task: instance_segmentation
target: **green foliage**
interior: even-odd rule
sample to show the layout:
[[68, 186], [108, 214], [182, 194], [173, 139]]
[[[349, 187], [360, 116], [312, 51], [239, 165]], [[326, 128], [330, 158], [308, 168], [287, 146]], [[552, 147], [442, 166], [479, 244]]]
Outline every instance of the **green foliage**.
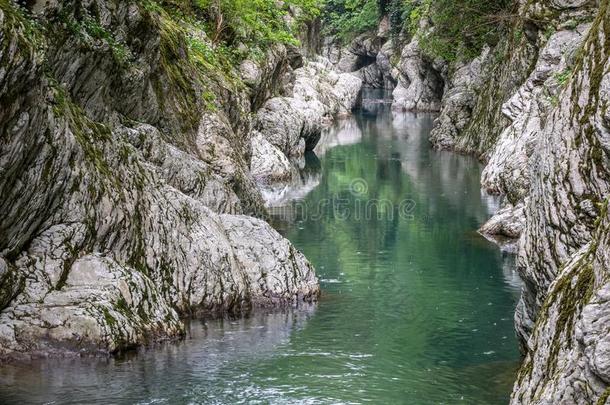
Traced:
[[154, 1], [150, 0], [146, 0], [142, 2], [145, 10], [152, 13], [158, 13], [156, 14], [162, 13], [163, 9], [160, 4]]
[[88, 14], [84, 14], [81, 19], [77, 20], [72, 14], [66, 10], [60, 15], [60, 19], [64, 23], [69, 32], [79, 39], [82, 43], [90, 45], [97, 43], [106, 43], [110, 48], [115, 61], [120, 64], [124, 64], [130, 61], [133, 57], [128, 47], [121, 41], [117, 40], [113, 33], [104, 28], [95, 18]]
[[569, 69], [564, 70], [566, 71], [556, 73], [554, 76], [557, 81], [561, 86], [565, 86], [567, 83], [573, 72]]
[[[249, 48], [263, 49], [273, 43], [298, 44], [296, 34], [303, 20], [311, 19], [319, 14], [321, 0], [289, 0], [279, 3], [274, 0], [194, 0], [195, 7], [203, 16], [207, 26], [207, 31], [214, 45], [221, 43], [231, 46], [244, 45]], [[289, 10], [298, 10], [296, 19], [288, 15]]]
[[336, 35], [341, 40], [346, 42], [360, 34], [376, 29], [381, 13], [380, 5], [385, 5], [385, 3], [380, 4], [377, 0], [327, 0], [326, 5], [324, 19], [327, 33]]
[[[0, 34], [11, 27], [14, 31], [19, 32], [18, 38], [20, 51], [32, 50], [35, 48], [40, 48], [44, 43], [44, 37], [41, 32], [41, 27], [38, 21], [34, 19], [24, 8], [15, 6], [15, 4], [7, 0], [0, 0], [0, 12], [4, 14], [4, 18], [0, 27]], [[3, 41], [0, 38], [0, 43]]]
[[[393, 40], [401, 38], [401, 33], [406, 38], [416, 35], [420, 36], [420, 43], [425, 52], [434, 57], [440, 57], [448, 61], [454, 61], [458, 59], [470, 59], [478, 55], [486, 44], [493, 45], [498, 42], [501, 33], [512, 18], [509, 11], [513, 4], [513, 0], [337, 0], [328, 0], [325, 7], [324, 20], [328, 34], [334, 34], [345, 43], [362, 33], [376, 30], [381, 15], [388, 15], [390, 22], [390, 35]], [[423, 32], [419, 29], [422, 23], [434, 28]]]
[[390, 21], [390, 33], [392, 40], [398, 39], [405, 25], [405, 21], [411, 22], [411, 15], [416, 7], [411, 1], [399, 0], [393, 0], [386, 6]]
[[206, 110], [211, 111], [217, 111], [216, 101], [216, 97], [215, 94], [210, 91], [205, 91], [202, 95], [202, 99], [203, 99]]
[[412, 33], [417, 27], [416, 25], [421, 18], [428, 18], [434, 30], [421, 36], [420, 42], [425, 51], [434, 56], [441, 57], [448, 61], [453, 61], [459, 59], [470, 59], [478, 55], [486, 44], [493, 45], [497, 43], [503, 30], [512, 19], [510, 12], [513, 2], [512, 0], [464, 0], [460, 1], [450, 0], [424, 0], [420, 2], [416, 0], [411, 0], [412, 4], [417, 4], [412, 10], [409, 23]]
[[566, 29], [573, 30], [577, 28], [579, 24], [578, 20], [574, 19], [571, 19], [564, 23], [564, 28]]
[[[511, 18], [509, 10], [513, 4], [512, 0], [381, 0], [327, 0], [324, 17], [328, 33], [335, 34], [343, 41], [347, 41], [364, 32], [375, 30], [381, 15], [388, 15], [390, 22], [390, 34], [392, 39], [397, 39], [401, 33], [411, 36], [419, 34], [422, 47], [430, 56], [443, 58], [449, 61], [460, 59], [470, 59], [479, 54], [485, 44], [494, 45], [498, 40], [500, 34]], [[422, 21], [428, 21], [433, 29], [422, 33], [419, 28]]]

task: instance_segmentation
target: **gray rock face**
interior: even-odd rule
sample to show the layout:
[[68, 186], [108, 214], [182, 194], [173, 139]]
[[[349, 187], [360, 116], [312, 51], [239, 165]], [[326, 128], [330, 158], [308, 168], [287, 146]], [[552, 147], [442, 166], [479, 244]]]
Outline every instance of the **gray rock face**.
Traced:
[[512, 404], [545, 404], [606, 403], [610, 395], [608, 328], [608, 313], [609, 223], [607, 207], [610, 184], [608, 99], [610, 95], [609, 54], [610, 13], [607, 2], [579, 1], [526, 2], [519, 3], [519, 14], [524, 21], [531, 21], [508, 35], [507, 42], [450, 75], [440, 115], [431, 139], [438, 146], [475, 154], [488, 162], [482, 177], [482, 185], [488, 192], [505, 195], [507, 204], [479, 230], [505, 248], [514, 249], [518, 237], [518, 269], [523, 282], [523, 292], [515, 314], [515, 324], [527, 356], [514, 386]]
[[446, 82], [440, 109], [440, 114], [430, 135], [430, 141], [439, 149], [453, 149], [458, 136], [465, 130], [472, 120], [472, 112], [477, 103], [477, 95], [487, 79], [486, 70], [490, 63], [490, 49], [486, 48], [481, 55], [470, 62], [459, 67], [456, 70]]
[[[601, 394], [599, 387], [580, 383], [580, 378], [567, 366], [554, 367], [568, 362], [585, 360], [572, 350], [565, 349], [578, 335], [573, 327], [578, 322], [581, 312], [601, 286], [608, 268], [596, 251], [601, 248], [596, 240], [605, 240], [608, 230], [602, 226], [606, 219], [605, 205], [610, 188], [608, 157], [601, 141], [607, 134], [604, 105], [608, 102], [608, 87], [603, 84], [608, 81], [608, 49], [603, 45], [608, 35], [609, 14], [606, 6], [601, 8], [583, 46], [587, 56], [580, 59], [559, 98], [559, 104], [549, 114], [547, 123], [541, 129], [535, 155], [531, 158], [530, 173], [532, 184], [526, 209], [526, 224], [521, 242], [519, 265], [527, 286], [522, 297], [521, 318], [539, 319], [532, 336], [527, 343], [531, 356], [547, 360], [533, 362], [534, 367], [547, 376], [544, 381], [548, 382], [542, 393], [551, 402], [560, 396], [561, 389], [570, 395], [565, 398], [580, 398], [584, 400]], [[516, 398], [520, 396], [533, 398], [541, 376], [530, 375], [516, 390]], [[524, 336], [529, 337], [528, 325], [517, 325]], [[557, 329], [549, 324], [553, 318], [559, 319]], [[554, 328], [554, 335], [550, 336], [549, 328]], [[596, 372], [587, 366], [585, 372]], [[572, 290], [578, 285], [579, 291]]]
[[518, 376], [512, 396], [512, 404], [526, 403], [543, 404], [606, 403], [610, 392], [610, 375], [608, 366], [610, 358], [610, 346], [608, 331], [610, 326], [609, 311], [610, 285], [607, 281], [607, 273], [610, 266], [609, 217], [604, 211], [592, 241], [573, 253], [549, 288], [548, 297], [538, 316], [539, 320], [528, 344], [530, 349]]
[[[558, 98], [563, 86], [559, 81], [566, 80], [574, 66], [570, 66], [574, 54], [581, 45], [584, 36], [589, 26], [585, 24], [575, 29], [558, 31], [550, 36], [540, 53], [535, 67], [526, 81], [510, 99], [502, 107], [503, 114], [510, 120], [510, 124], [500, 135], [483, 172], [481, 181], [482, 187], [491, 193], [505, 195], [508, 201], [507, 207], [496, 215], [480, 230], [485, 234], [496, 234], [496, 230], [500, 229], [504, 235], [517, 239], [523, 229], [524, 215], [523, 205], [530, 189], [530, 161], [537, 149], [539, 138], [543, 133], [542, 129], [544, 120]], [[501, 245], [506, 247], [506, 242], [495, 238]], [[518, 232], [504, 231], [507, 229], [519, 230]]]
[[386, 18], [380, 23], [380, 27], [377, 33], [369, 33], [358, 36], [347, 45], [343, 46], [335, 38], [326, 38], [323, 53], [338, 72], [353, 73], [362, 79], [363, 86], [367, 87], [393, 89], [395, 87], [397, 78], [397, 72], [392, 72], [390, 61], [391, 49], [391, 41], [388, 41], [388, 23]]
[[513, 253], [517, 253], [518, 245], [517, 241], [521, 234], [524, 227], [525, 218], [524, 209], [524, 204], [521, 203], [515, 206], [508, 204], [501, 209], [478, 230], [482, 235], [499, 245], [505, 251]]
[[272, 183], [289, 181], [293, 176], [294, 168], [288, 157], [276, 146], [272, 144], [260, 133], [256, 131], [252, 135], [252, 149], [251, 172], [257, 182], [267, 184]]
[[503, 113], [502, 107], [516, 92], [528, 77], [537, 59], [540, 43], [544, 37], [540, 31], [544, 30], [545, 23], [554, 24], [548, 21], [549, 13], [545, 13], [546, 8], [532, 2], [519, 1], [518, 14], [523, 21], [530, 19], [540, 21], [541, 27], [534, 27], [524, 23], [512, 32], [494, 49], [484, 50], [483, 54], [469, 64], [457, 68], [447, 79], [448, 83], [438, 123], [431, 134], [431, 140], [437, 147], [475, 155], [483, 160], [487, 160], [494, 147], [501, 132], [511, 123]]
[[5, 308], [16, 296], [21, 291], [25, 279], [24, 275], [17, 272], [15, 268], [7, 263], [4, 258], [0, 257], [0, 310]]
[[254, 126], [256, 131], [252, 139], [252, 158], [250, 168], [253, 176], [261, 183], [270, 183], [289, 180], [296, 173], [289, 161], [302, 157], [306, 150], [312, 150], [320, 138], [323, 128], [328, 125], [332, 117], [349, 114], [356, 105], [363, 81], [351, 73], [337, 73], [326, 59], [321, 58], [317, 61], [309, 61], [301, 68], [295, 70], [292, 85], [286, 95], [269, 99], [257, 113]]
[[375, 63], [381, 74], [383, 81], [382, 88], [389, 90], [395, 89], [401, 71], [392, 63], [392, 57], [394, 53], [394, 43], [390, 40], [385, 43], [377, 54]]
[[[184, 34], [168, 17], [129, 2], [88, 1], [53, 3], [41, 18], [41, 25], [60, 14], [71, 21], [81, 35], [65, 35], [57, 25], [47, 39], [9, 4], [0, 4], [0, 99], [0, 131], [3, 137], [0, 147], [0, 211], [4, 214], [0, 226], [0, 358], [71, 352], [112, 352], [154, 340], [179, 337], [184, 332], [180, 316], [221, 311], [240, 312], [257, 306], [292, 305], [317, 299], [318, 287], [313, 268], [302, 255], [264, 221], [239, 214], [265, 214], [262, 199], [249, 172], [251, 149], [248, 95], [209, 82], [204, 93], [200, 73], [191, 62]], [[77, 18], [96, 15], [102, 29], [121, 34], [111, 42], [89, 36], [86, 23]], [[339, 110], [348, 97], [337, 88], [335, 110]], [[209, 105], [211, 91], [223, 109]]]
[[528, 161], [534, 152], [544, 117], [556, 102], [563, 85], [559, 80], [566, 80], [573, 68], [570, 64], [574, 54], [581, 44], [584, 35], [589, 28], [586, 24], [574, 30], [558, 31], [551, 36], [540, 52], [536, 66], [526, 81], [501, 109], [504, 114], [512, 123], [501, 133], [482, 176], [482, 186], [490, 192], [506, 195], [511, 202], [515, 204], [523, 200], [529, 191]]
[[396, 87], [393, 92], [394, 101], [392, 108], [396, 110], [409, 111], [439, 111], [441, 104], [441, 99], [444, 87], [444, 83], [438, 69], [434, 67], [433, 63], [426, 58], [421, 50], [416, 35], [409, 44], [403, 48], [398, 69], [400, 73]]
[[255, 62], [251, 60], [244, 60], [239, 67], [239, 73], [244, 82], [248, 87], [251, 103], [251, 108], [254, 112], [259, 109], [265, 101], [272, 97], [276, 96], [280, 93], [284, 77], [288, 76], [294, 68], [302, 67], [303, 61], [303, 57], [298, 51], [279, 44], [267, 51], [263, 60]]
[[379, 66], [375, 62], [361, 68], [354, 73], [357, 77], [358, 76], [367, 87], [380, 88], [384, 88], [386, 83], [384, 79], [383, 73]]

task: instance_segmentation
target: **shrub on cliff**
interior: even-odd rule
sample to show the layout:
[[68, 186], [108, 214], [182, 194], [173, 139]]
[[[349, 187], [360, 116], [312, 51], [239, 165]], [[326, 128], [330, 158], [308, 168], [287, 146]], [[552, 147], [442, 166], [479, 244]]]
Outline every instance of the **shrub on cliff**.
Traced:
[[273, 43], [298, 44], [295, 34], [303, 21], [311, 19], [319, 14], [321, 0], [288, 0], [281, 3], [274, 0], [194, 0], [196, 7], [204, 14], [210, 36], [214, 45], [222, 42], [229, 45], [243, 44], [249, 47], [264, 48]]
[[[440, 57], [450, 62], [459, 59], [470, 59], [478, 55], [486, 44], [493, 45], [498, 41], [501, 33], [512, 19], [511, 10], [515, 0], [328, 0], [325, 7], [324, 18], [327, 33], [335, 35], [341, 40], [345, 42], [364, 32], [376, 30], [380, 17], [385, 15], [389, 16], [391, 25], [390, 32], [392, 39], [398, 39], [403, 33], [403, 38], [418, 35], [422, 47], [431, 57]], [[432, 29], [420, 31], [422, 23]]]
[[341, 41], [346, 42], [352, 39], [362, 33], [376, 29], [381, 13], [379, 0], [328, 0], [325, 5], [324, 21], [327, 34], [336, 35]]
[[[397, 0], [401, 5], [401, 15], [403, 19], [404, 28], [412, 35], [419, 35], [422, 48], [434, 57], [440, 57], [450, 62], [459, 59], [470, 59], [478, 55], [486, 44], [493, 45], [498, 42], [500, 35], [512, 19], [511, 11], [514, 1], [506, 0]], [[423, 19], [433, 28], [424, 32], [418, 30]]]

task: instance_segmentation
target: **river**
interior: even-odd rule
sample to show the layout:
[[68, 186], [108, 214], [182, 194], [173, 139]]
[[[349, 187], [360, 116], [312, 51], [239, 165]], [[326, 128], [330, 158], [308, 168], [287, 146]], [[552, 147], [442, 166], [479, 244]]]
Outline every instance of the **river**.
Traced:
[[518, 347], [513, 328], [513, 313], [520, 286], [512, 259], [475, 232], [497, 207], [497, 202], [479, 191], [480, 163], [470, 157], [432, 150], [427, 140], [434, 117], [428, 114], [391, 113], [383, 104], [368, 103], [366, 110], [338, 122], [324, 134], [315, 155], [308, 155], [299, 182], [274, 192], [273, 225], [305, 253], [317, 269], [323, 292], [317, 306], [253, 315], [247, 318], [191, 321], [186, 341], [161, 345], [109, 359], [49, 359], [26, 364], [5, 364], [0, 370], [0, 403], [47, 403], [187, 404], [194, 403], [323, 403], [492, 404], [507, 403], [519, 359]]

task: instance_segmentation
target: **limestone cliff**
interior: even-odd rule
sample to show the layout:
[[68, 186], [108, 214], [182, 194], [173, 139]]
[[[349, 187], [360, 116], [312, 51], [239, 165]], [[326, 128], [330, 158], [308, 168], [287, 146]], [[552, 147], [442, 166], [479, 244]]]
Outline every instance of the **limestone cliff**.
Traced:
[[[276, 84], [304, 63], [298, 49], [280, 46], [256, 63], [238, 69], [216, 55], [202, 28], [177, 1], [166, 7], [149, 1], [75, 0], [60, 2], [28, 2], [29, 12], [6, 0], [0, 0], [0, 193], [0, 352], [0, 357], [69, 352], [111, 352], [156, 340], [180, 336], [184, 332], [181, 317], [197, 313], [240, 312], [257, 306], [292, 305], [316, 299], [319, 289], [314, 270], [301, 253], [262, 220], [248, 215], [266, 216], [264, 202], [250, 170], [254, 158], [262, 158], [252, 143], [261, 133], [269, 138], [276, 133], [253, 130], [253, 115], [271, 98], [282, 94]], [[352, 107], [361, 83], [337, 76], [331, 80], [332, 106], [322, 108], [318, 120]], [[298, 144], [316, 136], [316, 127], [304, 138], [285, 140]], [[342, 80], [350, 84], [345, 91], [336, 83]]]
[[[606, 300], [608, 271], [608, 232], [607, 201], [610, 189], [609, 136], [607, 105], [609, 101], [610, 13], [607, 3], [602, 3], [576, 59], [568, 80], [558, 94], [558, 100], [543, 118], [537, 133], [536, 147], [528, 165], [531, 185], [526, 203], [526, 217], [518, 264], [526, 284], [516, 317], [518, 330], [528, 338], [528, 355], [520, 373], [513, 397], [514, 402], [545, 403], [565, 403], [604, 402], [608, 396], [610, 349], [607, 342], [608, 332], [606, 319], [610, 310]], [[532, 335], [528, 334], [533, 325]]]
[[441, 112], [431, 136], [432, 142], [441, 147], [475, 154], [487, 162], [481, 184], [487, 191], [505, 196], [505, 206], [481, 231], [518, 239], [518, 269], [525, 284], [515, 317], [517, 332], [523, 343], [526, 357], [514, 389], [512, 403], [604, 403], [608, 397], [610, 350], [607, 341], [608, 329], [606, 319], [610, 310], [607, 306], [608, 250], [607, 203], [610, 187], [607, 104], [608, 100], [610, 17], [607, 2], [583, 1], [525, 1], [519, 3], [517, 15], [506, 41], [452, 72], [443, 97]]
[[403, 29], [399, 37], [393, 37], [389, 35], [388, 17], [384, 16], [380, 21], [378, 30], [360, 35], [347, 44], [343, 44], [334, 38], [326, 38], [324, 42], [323, 53], [339, 72], [351, 72], [361, 78], [364, 86], [372, 88], [381, 88], [392, 91], [392, 109], [399, 111], [439, 111], [445, 85], [444, 76], [446, 65], [440, 58], [434, 59], [424, 53], [420, 47], [418, 37], [429, 30], [429, 25], [422, 20], [419, 30], [413, 35], [409, 34]]

